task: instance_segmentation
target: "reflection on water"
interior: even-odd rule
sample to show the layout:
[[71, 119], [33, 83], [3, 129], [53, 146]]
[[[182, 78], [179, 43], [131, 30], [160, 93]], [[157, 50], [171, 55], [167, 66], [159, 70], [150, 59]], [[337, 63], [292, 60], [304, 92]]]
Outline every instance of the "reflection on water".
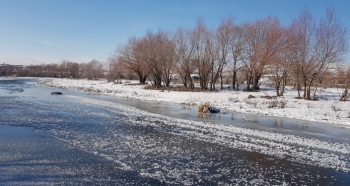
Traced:
[[181, 105], [181, 110], [187, 111], [191, 112], [193, 109], [193, 107], [186, 105]]
[[274, 120], [274, 126], [278, 127], [278, 126], [283, 128], [284, 127], [283, 124], [283, 120], [276, 120], [278, 119]]
[[272, 126], [279, 128], [290, 128], [295, 130], [299, 130], [306, 131], [310, 128], [309, 127], [308, 125], [300, 124], [288, 124], [287, 122], [287, 126], [284, 125], [285, 121], [281, 119], [276, 119], [272, 122], [274, 122], [274, 125]]
[[204, 113], [198, 112], [198, 118], [207, 119], [213, 120], [218, 119], [220, 120], [223, 114], [218, 113], [216, 114], [208, 113]]

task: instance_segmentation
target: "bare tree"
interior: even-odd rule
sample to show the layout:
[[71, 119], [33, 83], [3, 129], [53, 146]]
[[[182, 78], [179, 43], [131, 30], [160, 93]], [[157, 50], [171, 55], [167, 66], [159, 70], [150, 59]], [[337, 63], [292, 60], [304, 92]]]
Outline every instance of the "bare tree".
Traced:
[[67, 77], [68, 73], [67, 65], [69, 62], [69, 60], [62, 60], [62, 61], [59, 65], [60, 77], [63, 78], [63, 77]]
[[78, 78], [79, 76], [79, 64], [71, 61], [69, 60], [63, 60], [57, 67], [53, 68], [52, 67], [54, 66], [50, 66], [49, 70], [50, 69], [53, 69], [59, 73], [56, 74], [63, 78], [70, 77], [74, 78]]
[[108, 75], [107, 73], [107, 81], [109, 82], [114, 81], [116, 80], [118, 75], [118, 71], [116, 67], [118, 65], [118, 61], [116, 57], [115, 58], [113, 54], [109, 56], [107, 60], [104, 64], [105, 67], [104, 67], [107, 71]]
[[144, 59], [142, 55], [143, 46], [142, 39], [137, 39], [136, 37], [132, 37], [128, 40], [127, 44], [117, 49], [116, 56], [113, 57], [118, 59], [117, 60], [127, 68], [131, 70], [137, 74], [139, 78], [139, 82], [144, 85], [146, 81], [148, 76], [148, 72], [146, 70], [146, 64]]
[[350, 81], [350, 69], [349, 67], [346, 69], [341, 69], [338, 73], [339, 84], [340, 82], [342, 85], [343, 91], [340, 96], [339, 100], [342, 101], [347, 101], [349, 97]]
[[311, 99], [311, 88], [318, 76], [328, 69], [329, 64], [341, 62], [343, 57], [347, 50], [347, 40], [346, 36], [347, 30], [341, 23], [339, 19], [335, 15], [334, 10], [327, 10], [327, 14], [326, 19], [321, 19], [318, 23], [314, 21], [309, 10], [308, 9], [304, 9], [299, 18], [293, 21], [292, 26], [293, 32], [293, 36], [296, 40], [296, 50], [293, 57], [293, 63], [292, 68], [294, 68], [293, 72], [295, 72], [294, 76], [299, 77], [296, 79], [301, 79], [304, 90], [304, 99]]
[[290, 33], [290, 30], [287, 28], [280, 28], [280, 29], [277, 34], [280, 39], [281, 47], [276, 55], [273, 56], [270, 61], [266, 68], [267, 72], [271, 75], [270, 79], [274, 84], [276, 91], [276, 95], [279, 96], [283, 96], [284, 91], [289, 77], [290, 71], [291, 61], [293, 57], [293, 50], [294, 52], [293, 45], [294, 39]]
[[247, 79], [247, 89], [250, 90], [251, 89], [250, 85], [252, 84], [252, 90], [259, 90], [259, 81], [262, 76], [264, 72], [264, 67], [270, 63], [276, 57], [283, 47], [283, 43], [281, 39], [282, 34], [281, 30], [281, 26], [279, 21], [277, 17], [269, 17], [263, 20], [258, 20], [253, 23], [249, 24], [245, 24], [245, 35], [244, 35], [246, 43], [245, 50], [247, 57], [244, 61], [246, 70], [245, 68]]
[[103, 64], [95, 59], [93, 59], [93, 60], [89, 62], [84, 65], [85, 67], [85, 73], [83, 77], [90, 79], [95, 79], [102, 78], [103, 76]]
[[143, 39], [142, 45], [142, 56], [145, 61], [146, 65], [154, 86], [158, 88], [162, 86], [162, 81], [164, 82], [165, 86], [169, 86], [172, 79], [172, 76], [174, 69], [175, 60], [174, 55], [175, 55], [174, 50], [174, 45], [170, 39], [168, 33], [158, 30], [157, 34], [152, 32], [153, 31], [148, 31], [146, 35]]
[[175, 45], [172, 40], [171, 41], [169, 37], [167, 34], [165, 40], [161, 42], [162, 48], [161, 56], [162, 76], [163, 82], [165, 85], [165, 86], [169, 87], [171, 82], [173, 78], [173, 74], [175, 70], [175, 65], [176, 60], [175, 51]]
[[45, 64], [44, 70], [47, 77], [58, 77], [58, 74], [60, 74], [59, 71], [59, 65], [57, 64], [47, 64], [46, 66]]
[[200, 86], [201, 89], [207, 89], [210, 76], [211, 69], [210, 62], [210, 58], [208, 50], [208, 37], [206, 36], [208, 31], [202, 19], [198, 19], [197, 22], [196, 28], [195, 28], [191, 37], [195, 45], [195, 49], [194, 60], [199, 76]]
[[209, 72], [209, 86], [210, 90], [215, 90], [215, 85], [218, 79], [220, 74], [220, 70], [222, 71], [223, 64], [219, 59], [219, 46], [214, 32], [210, 30], [206, 30], [204, 40], [205, 50], [204, 59], [208, 60], [207, 61], [206, 67], [208, 68]]
[[79, 78], [79, 64], [75, 62], [69, 61], [68, 60], [66, 64], [67, 68], [67, 74], [69, 74], [69, 77], [74, 78]]
[[173, 41], [175, 45], [175, 56], [177, 63], [176, 62], [177, 67], [177, 71], [181, 77], [184, 87], [188, 87], [194, 88], [194, 85], [192, 80], [191, 75], [195, 70], [194, 60], [193, 60], [195, 49], [195, 42], [193, 41], [193, 37], [191, 37], [191, 32], [181, 28], [180, 27], [174, 35], [173, 40]]
[[217, 74], [216, 74], [214, 79], [218, 76], [220, 76], [221, 88], [222, 90], [223, 88], [223, 69], [225, 65], [227, 65], [229, 59], [230, 45], [234, 29], [233, 20], [230, 16], [227, 20], [222, 21], [221, 25], [217, 28], [216, 33], [216, 38], [218, 46], [218, 50], [217, 69]]
[[229, 48], [231, 56], [230, 70], [232, 74], [232, 84], [233, 90], [238, 90], [238, 80], [237, 75], [238, 71], [242, 68], [242, 64], [244, 56], [244, 47], [243, 26], [234, 25], [232, 21], [228, 20], [228, 26], [231, 30], [230, 35]]

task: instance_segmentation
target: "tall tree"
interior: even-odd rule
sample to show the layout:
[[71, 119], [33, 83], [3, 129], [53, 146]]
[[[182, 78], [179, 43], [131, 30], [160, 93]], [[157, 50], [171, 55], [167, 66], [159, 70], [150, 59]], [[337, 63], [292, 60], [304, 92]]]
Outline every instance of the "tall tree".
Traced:
[[174, 46], [173, 42], [169, 39], [169, 34], [160, 30], [156, 33], [152, 32], [153, 31], [148, 31], [146, 35], [143, 39], [142, 55], [149, 73], [152, 79], [154, 86], [158, 88], [162, 85], [162, 81], [164, 82], [165, 86], [169, 86], [172, 79], [172, 76], [174, 69], [175, 60], [174, 55], [175, 55], [174, 50]]
[[208, 52], [208, 43], [206, 39], [207, 32], [208, 32], [205, 24], [203, 20], [202, 19], [198, 19], [197, 21], [196, 28], [195, 28], [191, 37], [195, 45], [194, 61], [199, 75], [200, 87], [202, 89], [207, 89], [210, 76], [211, 69], [210, 64], [210, 55]]
[[85, 77], [89, 79], [97, 79], [103, 77], [103, 64], [99, 61], [95, 59], [91, 60], [90, 62], [86, 63], [85, 72]]
[[244, 60], [246, 70], [247, 82], [247, 89], [250, 90], [251, 89], [250, 85], [252, 84], [252, 90], [259, 90], [259, 81], [262, 76], [264, 72], [264, 67], [270, 63], [283, 48], [281, 25], [277, 17], [269, 17], [266, 19], [258, 20], [253, 23], [245, 25], [245, 32], [246, 48], [247, 59]]
[[124, 65], [127, 68], [131, 70], [137, 74], [139, 78], [139, 83], [144, 85], [146, 81], [148, 76], [148, 72], [146, 70], [146, 64], [144, 59], [142, 55], [143, 48], [142, 48], [144, 45], [142, 39], [138, 39], [135, 37], [131, 37], [125, 45], [118, 48], [117, 51], [115, 58], [117, 58], [117, 61]]
[[286, 27], [282, 28], [280, 28], [277, 34], [280, 38], [281, 47], [277, 54], [273, 56], [270, 60], [270, 62], [267, 66], [266, 70], [271, 76], [270, 78], [274, 84], [276, 91], [276, 95], [279, 96], [283, 96], [284, 91], [289, 77], [292, 58], [293, 58], [293, 51], [295, 50], [293, 47], [294, 39], [290, 33], [291, 33], [290, 29]]
[[187, 87], [194, 88], [194, 85], [192, 80], [191, 75], [195, 70], [194, 60], [193, 60], [195, 49], [195, 42], [193, 41], [193, 37], [191, 37], [191, 32], [182, 28], [179, 28], [175, 34], [174, 33], [173, 41], [175, 45], [175, 57], [177, 62], [176, 64], [177, 68], [176, 69], [182, 80], [184, 87]]
[[209, 71], [209, 86], [210, 90], [215, 90], [215, 85], [218, 79], [220, 74], [220, 69], [222, 73], [223, 64], [223, 62], [219, 60], [219, 46], [214, 32], [210, 30], [208, 30], [205, 34], [204, 40], [205, 44], [205, 58], [208, 62], [207, 67]]
[[107, 60], [104, 64], [105, 68], [106, 69], [108, 74], [107, 76], [107, 80], [108, 82], [115, 81], [117, 78], [118, 71], [117, 64], [118, 66], [118, 62], [117, 58], [115, 58], [113, 54], [109, 56]]
[[220, 76], [220, 81], [221, 89], [223, 89], [223, 70], [225, 65], [227, 65], [229, 59], [230, 45], [231, 40], [233, 33], [233, 22], [231, 17], [230, 17], [226, 20], [222, 21], [221, 25], [217, 28], [216, 33], [216, 38], [218, 46], [218, 50], [217, 69], [217, 73], [215, 77]]
[[243, 36], [244, 31], [243, 26], [235, 25], [234, 25], [232, 21], [228, 20], [228, 26], [230, 29], [230, 35], [229, 48], [231, 56], [230, 70], [232, 74], [232, 84], [233, 90], [238, 90], [238, 81], [237, 77], [238, 71], [242, 68], [242, 64], [244, 57], [244, 34]]
[[299, 17], [293, 21], [292, 25], [293, 35], [296, 41], [296, 49], [294, 53], [292, 66], [294, 75], [300, 79], [304, 89], [303, 99], [311, 99], [311, 88], [318, 76], [326, 70], [330, 64], [334, 63], [341, 62], [347, 50], [347, 38], [346, 36], [347, 30], [335, 15], [334, 10], [327, 10], [327, 14], [325, 19], [322, 19], [318, 22], [314, 21], [310, 12], [308, 9], [304, 9]]

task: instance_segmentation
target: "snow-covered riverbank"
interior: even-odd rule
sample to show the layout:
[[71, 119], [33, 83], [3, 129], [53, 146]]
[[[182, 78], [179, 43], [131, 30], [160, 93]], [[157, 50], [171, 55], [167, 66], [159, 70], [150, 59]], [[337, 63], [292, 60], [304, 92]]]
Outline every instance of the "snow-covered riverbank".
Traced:
[[[341, 90], [333, 88], [319, 88], [317, 95], [321, 98], [317, 101], [312, 101], [294, 98], [298, 95], [296, 91], [288, 87], [284, 96], [276, 99], [270, 99], [262, 98], [262, 96], [274, 96], [276, 91], [272, 88], [264, 88], [259, 92], [249, 92], [226, 90], [215, 92], [183, 92], [151, 90], [147, 90], [141, 85], [132, 85], [127, 80], [121, 84], [108, 83], [104, 80], [95, 81], [91, 80], [59, 79], [53, 79], [48, 81], [46, 80], [39, 84], [55, 87], [60, 89], [83, 90], [81, 91], [97, 92], [105, 94], [119, 96], [136, 99], [155, 101], [168, 102], [191, 105], [199, 105], [208, 102], [212, 105], [224, 110], [229, 110], [244, 113], [249, 113], [268, 116], [277, 116], [311, 121], [328, 123], [346, 126], [350, 127], [350, 103], [338, 101]], [[277, 101], [286, 103], [285, 108], [270, 108], [272, 101]], [[255, 98], [248, 98], [249, 94]]]

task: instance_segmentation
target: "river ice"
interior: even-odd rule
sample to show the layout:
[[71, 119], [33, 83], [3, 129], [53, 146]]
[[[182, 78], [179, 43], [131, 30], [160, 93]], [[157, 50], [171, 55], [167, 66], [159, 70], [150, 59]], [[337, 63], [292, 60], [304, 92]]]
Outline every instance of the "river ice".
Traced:
[[[350, 167], [349, 163], [350, 145], [346, 142], [315, 138], [265, 130], [251, 129], [214, 121], [210, 122], [188, 120], [149, 112], [114, 101], [101, 100], [93, 96], [82, 96], [68, 93], [61, 96], [40, 96], [51, 93], [51, 88], [34, 87], [30, 89], [38, 89], [31, 95], [29, 89], [9, 96], [0, 96], [1, 113], [0, 124], [4, 126], [16, 126], [34, 128], [37, 134], [55, 138], [80, 151], [100, 158], [110, 163], [118, 176], [110, 176], [109, 182], [102, 178], [100, 184], [109, 184], [111, 180], [120, 181], [121, 174], [129, 180], [122, 183], [138, 183], [132, 181], [136, 177], [124, 175], [135, 175], [156, 181], [145, 182], [145, 185], [242, 185], [292, 185], [306, 184], [346, 185], [350, 183], [349, 173]], [[12, 170], [10, 164], [6, 170]]]

